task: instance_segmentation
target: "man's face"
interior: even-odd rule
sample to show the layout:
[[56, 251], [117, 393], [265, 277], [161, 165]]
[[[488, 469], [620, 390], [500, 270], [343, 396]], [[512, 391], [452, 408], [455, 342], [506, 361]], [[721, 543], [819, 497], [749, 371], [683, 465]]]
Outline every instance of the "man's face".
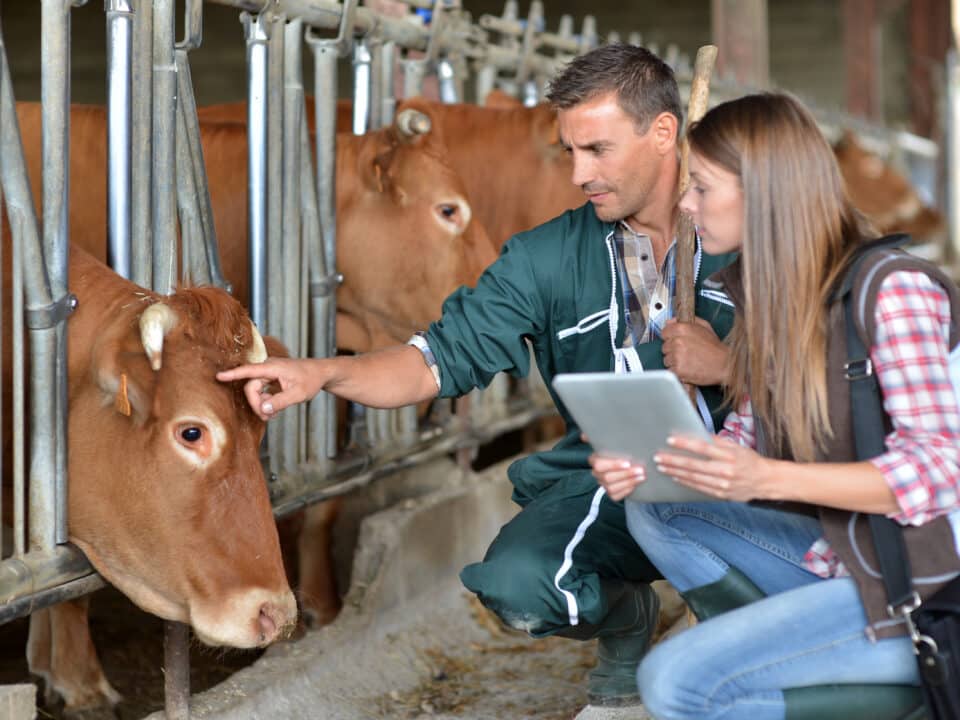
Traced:
[[594, 206], [597, 216], [603, 221], [613, 221], [644, 213], [651, 199], [650, 195], [661, 169], [662, 157], [654, 141], [655, 123], [643, 134], [639, 134], [634, 121], [618, 104], [616, 94], [612, 92], [597, 97], [568, 109], [558, 111], [558, 117], [561, 140], [571, 155], [573, 162], [572, 182], [581, 187]]

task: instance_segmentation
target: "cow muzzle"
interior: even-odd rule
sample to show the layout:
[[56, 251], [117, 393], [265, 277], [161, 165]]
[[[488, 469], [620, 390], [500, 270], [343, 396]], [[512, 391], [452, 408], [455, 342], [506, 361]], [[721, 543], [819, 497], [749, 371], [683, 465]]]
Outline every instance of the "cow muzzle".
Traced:
[[282, 592], [271, 592], [264, 589], [255, 589], [239, 593], [210, 605], [190, 603], [190, 622], [198, 639], [208, 645], [242, 648], [262, 647], [289, 635], [295, 627], [297, 616], [297, 607], [293, 593], [288, 589]]

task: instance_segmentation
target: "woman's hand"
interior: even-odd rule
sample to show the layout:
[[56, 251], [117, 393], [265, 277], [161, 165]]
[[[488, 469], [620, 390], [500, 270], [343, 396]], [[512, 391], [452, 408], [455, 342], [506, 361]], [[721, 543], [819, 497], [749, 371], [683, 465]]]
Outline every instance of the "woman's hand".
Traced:
[[657, 453], [653, 459], [659, 471], [671, 476], [683, 485], [720, 499], [746, 502], [755, 499], [775, 497], [774, 484], [776, 477], [773, 467], [775, 461], [763, 457], [751, 449], [744, 447], [724, 438], [705, 440], [672, 435], [667, 441], [671, 448], [693, 453], [693, 456], [663, 451]]
[[622, 458], [601, 455], [594, 453], [589, 458], [589, 462], [592, 468], [592, 473], [611, 499], [616, 501], [627, 497], [639, 484], [645, 480], [645, 472], [643, 466]]

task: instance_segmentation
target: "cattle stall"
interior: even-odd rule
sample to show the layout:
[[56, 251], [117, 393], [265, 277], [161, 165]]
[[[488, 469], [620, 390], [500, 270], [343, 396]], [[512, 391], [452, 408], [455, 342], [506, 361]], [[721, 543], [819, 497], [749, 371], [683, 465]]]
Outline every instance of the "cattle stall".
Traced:
[[[544, 4], [535, 0], [522, 18], [516, 0], [508, 0], [502, 14], [474, 17], [455, 0], [405, 0], [419, 21], [384, 15], [352, 0], [208, 0], [238, 11], [237, 41], [245, 46], [248, 92], [241, 120], [246, 140], [246, 304], [259, 330], [281, 340], [292, 356], [326, 357], [338, 352], [337, 291], [346, 281], [337, 247], [337, 172], [339, 72], [344, 63], [352, 68], [350, 132], [361, 137], [396, 126], [408, 134], [428, 133], [418, 116], [397, 114], [398, 104], [434, 83], [442, 103], [483, 102], [497, 89], [531, 108], [541, 101], [549, 78], [571, 57], [620, 38], [639, 44], [641, 35], [622, 32], [601, 38], [592, 16], [584, 16], [578, 31], [571, 16], [561, 18], [555, 31], [547, 30]], [[7, 275], [12, 329], [6, 350], [11, 356], [10, 415], [4, 414], [12, 438], [3, 476], [12, 478], [12, 543], [0, 544], [0, 624], [100, 588], [104, 582], [68, 537], [66, 326], [76, 303], [66, 280], [70, 235], [70, 156], [82, 148], [70, 147], [70, 12], [84, 1], [42, 0], [42, 186], [31, 187], [6, 52], [0, 33], [0, 176], [11, 236]], [[165, 296], [180, 284], [229, 287], [203, 147], [204, 121], [194, 97], [189, 55], [203, 43], [203, 0], [105, 0], [104, 18], [107, 28], [106, 182], [106, 257], [117, 274]], [[341, 407], [327, 394], [272, 421], [261, 452], [274, 513], [280, 519], [449, 455], [468, 469], [478, 449], [552, 415], [550, 395], [534, 375], [524, 380], [498, 376], [488, 388], [457, 402], [438, 402], [428, 411]], [[901, 163], [929, 202], [937, 197], [938, 146], [929, 140], [822, 112], [819, 116], [830, 139], [852, 125], [870, 149]], [[170, 624], [168, 717], [188, 716], [182, 661], [186, 627]], [[687, 93], [692, 65], [687, 57], [669, 46], [665, 53]], [[712, 87], [712, 102], [739, 95], [746, 89], [721, 79]], [[304, 48], [312, 57], [312, 85], [304, 77]]]

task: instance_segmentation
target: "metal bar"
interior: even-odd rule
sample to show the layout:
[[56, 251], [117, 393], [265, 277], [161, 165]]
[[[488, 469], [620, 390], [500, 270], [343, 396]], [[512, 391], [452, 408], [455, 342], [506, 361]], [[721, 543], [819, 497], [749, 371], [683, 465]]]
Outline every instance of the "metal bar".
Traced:
[[131, 206], [131, 280], [142, 287], [151, 287], [153, 263], [152, 190], [153, 119], [152, 115], [153, 93], [152, 75], [153, 59], [153, 8], [151, 0], [135, 0], [133, 58], [133, 76], [136, 80], [133, 85], [131, 142], [136, 151], [131, 157], [131, 181], [132, 185]]
[[[429, 28], [420, 27], [401, 19], [384, 17], [364, 7], [357, 7], [355, 13], [355, 26], [357, 33], [363, 34], [375, 29], [379, 38], [384, 41], [395, 41], [399, 47], [423, 51], [428, 49], [434, 31]], [[454, 32], [445, 32], [433, 38], [433, 49], [437, 54], [460, 53], [470, 58], [481, 59], [503, 70], [516, 71], [522, 61], [520, 53], [515, 49], [486, 45], [473, 41], [465, 42], [462, 34]], [[301, 17], [305, 23], [314, 27], [331, 29], [338, 27], [343, 6], [331, 0], [271, 0], [269, 5], [272, 11], [291, 17]], [[534, 72], [551, 75], [561, 64], [557, 59], [536, 55], [530, 59], [531, 68]], [[263, 0], [208, 0], [217, 4], [230, 6], [251, 12], [259, 12], [264, 6]], [[592, 35], [585, 41], [581, 39], [581, 48], [588, 44], [591, 49], [597, 43], [594, 22]]]
[[363, 135], [370, 128], [371, 112], [371, 67], [372, 57], [366, 41], [362, 39], [354, 44], [353, 63], [354, 74], [353, 103], [353, 135]]
[[[311, 296], [313, 300], [315, 330], [312, 351], [313, 357], [330, 357], [335, 353], [336, 343], [336, 284], [330, 280], [336, 270], [336, 111], [338, 77], [337, 64], [339, 58], [349, 54], [350, 50], [354, 2], [348, 2], [336, 40], [318, 40], [308, 30], [307, 41], [314, 53], [315, 112], [317, 200], [320, 224], [323, 237], [321, 255], [323, 263], [311, 264]], [[308, 455], [326, 467], [326, 460], [336, 455], [337, 412], [335, 400], [328, 392], [310, 401], [310, 448]]]
[[131, 87], [133, 8], [130, 0], [106, 0], [107, 43], [107, 68], [108, 196], [108, 262], [115, 272], [128, 279], [131, 275]]
[[[31, 416], [29, 489], [30, 503], [29, 539], [31, 548], [49, 549], [66, 539], [66, 382], [58, 379], [57, 370], [65, 367], [66, 349], [63, 334], [55, 327], [30, 329], [30, 408]], [[56, 301], [66, 294], [68, 250], [69, 145], [69, 69], [70, 7], [61, 0], [43, 0], [41, 20], [41, 56], [43, 60], [41, 74], [43, 183], [43, 264], [49, 279], [50, 300]], [[50, 307], [51, 302], [41, 302], [34, 288], [26, 284], [26, 303], [28, 311]]]
[[[284, 236], [283, 188], [284, 134], [284, 71], [285, 17], [281, 15], [269, 15], [267, 81], [267, 264], [269, 270], [267, 280], [267, 331], [272, 334], [282, 334], [283, 304], [284, 286], [279, 282], [274, 282], [270, 279], [279, 280], [282, 263], [282, 248]], [[287, 461], [282, 438], [286, 423], [269, 423], [267, 429], [267, 442], [271, 472], [278, 473]]]
[[153, 155], [152, 178], [153, 242], [153, 290], [165, 294], [172, 292], [176, 282], [176, 238], [175, 153], [176, 107], [177, 103], [174, 52], [175, 25], [174, 0], [154, 0], [153, 36], [154, 40], [153, 93]]
[[189, 626], [181, 622], [167, 621], [164, 624], [164, 671], [165, 713], [167, 720], [189, 720], [190, 716], [189, 700], [190, 696], [189, 647]]
[[183, 128], [178, 132], [177, 147], [177, 157], [181, 155], [180, 144], [185, 145], [185, 159], [189, 159], [189, 166], [185, 170], [191, 174], [195, 197], [196, 216], [200, 229], [201, 246], [204, 271], [203, 282], [227, 289], [229, 285], [223, 275], [213, 218], [212, 206], [206, 176], [200, 130], [187, 51], [179, 49], [175, 52], [177, 69], [179, 105], [178, 120], [178, 129], [182, 120]]
[[[176, 114], [176, 160], [175, 164], [176, 176], [176, 193], [180, 232], [180, 253], [181, 283], [187, 286], [209, 284], [211, 280], [207, 262], [205, 228], [201, 219], [200, 200], [197, 188], [191, 145], [189, 141], [184, 102], [179, 102]], [[181, 56], [186, 56], [186, 51], [175, 50], [178, 69], [178, 86], [182, 85]]]
[[248, 143], [248, 190], [249, 284], [249, 307], [252, 320], [260, 328], [265, 330], [267, 321], [266, 225], [267, 109], [266, 100], [267, 84], [267, 63], [268, 51], [265, 18], [255, 17], [245, 13], [241, 17], [245, 28], [248, 94], [248, 114], [247, 121]]
[[[301, 38], [303, 34], [302, 20], [294, 19], [285, 25], [284, 54], [283, 116], [282, 141], [283, 190], [282, 197], [283, 227], [280, 263], [283, 278], [296, 278], [300, 276], [301, 238], [301, 195], [300, 186], [301, 164], [300, 160], [301, 128], [304, 112], [304, 91], [302, 81], [302, 67]], [[275, 301], [280, 305], [280, 336], [293, 357], [299, 357], [302, 353], [299, 341], [300, 320], [299, 315], [300, 298], [297, 283], [271, 296], [271, 303]], [[300, 409], [280, 415], [283, 448], [281, 471], [288, 472], [295, 470], [299, 462]]]
[[[14, 554], [21, 557], [26, 551], [26, 526], [25, 427], [25, 412], [24, 273], [12, 272], [12, 314], [13, 332], [12, 339], [13, 371], [13, 426], [14, 530]], [[12, 268], [24, 269], [24, 226], [23, 215], [11, 215], [11, 230], [13, 243]], [[4, 123], [4, 132], [10, 132], [9, 125]], [[37, 230], [34, 223], [34, 235]]]
[[394, 121], [396, 107], [395, 88], [395, 72], [397, 53], [397, 47], [395, 42], [389, 41], [383, 43], [380, 58], [381, 87], [380, 118], [381, 127], [391, 125]]
[[460, 96], [458, 92], [457, 80], [454, 66], [449, 58], [444, 58], [437, 64], [437, 74], [439, 82], [440, 96], [441, 101], [446, 104], [454, 104], [460, 102]]
[[0, 565], [0, 607], [27, 597], [40, 591], [54, 587], [60, 582], [67, 581], [89, 575], [95, 572], [86, 558], [78, 549], [68, 544], [54, 546], [50, 551], [35, 551], [3, 561]]
[[403, 98], [415, 97], [422, 95], [423, 84], [428, 68], [428, 61], [421, 58], [404, 58], [400, 62], [403, 84]]
[[55, 586], [45, 589], [38, 589], [34, 592], [19, 599], [0, 604], [0, 625], [19, 618], [25, 617], [38, 610], [91, 593], [106, 586], [106, 582], [98, 574], [94, 573], [77, 579], [64, 582], [58, 575]]
[[370, 79], [369, 96], [369, 121], [368, 128], [372, 130], [380, 129], [383, 125], [382, 107], [384, 94], [382, 65], [383, 61], [383, 50], [382, 43], [377, 37], [373, 36], [368, 39], [370, 55], [369, 75]]

